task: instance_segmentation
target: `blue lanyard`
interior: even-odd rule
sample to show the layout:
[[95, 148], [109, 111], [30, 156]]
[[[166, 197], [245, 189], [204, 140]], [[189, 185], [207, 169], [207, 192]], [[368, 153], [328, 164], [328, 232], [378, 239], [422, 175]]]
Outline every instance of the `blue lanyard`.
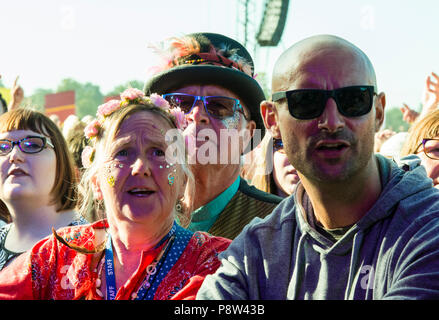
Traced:
[[116, 296], [116, 283], [114, 271], [114, 260], [111, 236], [112, 235], [108, 234], [108, 238], [106, 243], [105, 258], [105, 265], [106, 279], [107, 295], [107, 299], [110, 300], [114, 300]]
[[[109, 233], [106, 244], [105, 257], [105, 267], [107, 294], [107, 300], [114, 300], [116, 296], [116, 282], [114, 270], [114, 257], [112, 245], [111, 235]], [[173, 226], [166, 236], [160, 240], [160, 242], [153, 248], [155, 249], [159, 247], [167, 240], [175, 234], [177, 225], [174, 221]]]

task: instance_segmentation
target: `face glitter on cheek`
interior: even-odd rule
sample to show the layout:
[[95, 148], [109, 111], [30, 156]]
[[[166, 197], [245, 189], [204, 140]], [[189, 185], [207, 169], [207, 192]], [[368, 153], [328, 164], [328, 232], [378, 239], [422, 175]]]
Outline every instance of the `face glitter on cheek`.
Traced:
[[221, 121], [226, 128], [229, 129], [237, 129], [239, 124], [240, 117], [239, 112], [235, 112], [233, 116], [223, 119]]
[[171, 187], [173, 185], [175, 181], [175, 176], [173, 175], [177, 172], [177, 168], [173, 166], [175, 166], [175, 164], [171, 163], [172, 164], [160, 165], [159, 168], [162, 169], [171, 169], [172, 171], [167, 175], [168, 183]]
[[114, 187], [115, 183], [115, 179], [114, 177], [110, 175], [110, 176], [107, 177], [107, 183], [112, 187]]
[[124, 168], [124, 164], [119, 163], [116, 163], [112, 164], [108, 164], [110, 165], [106, 166], [105, 175], [106, 175], [105, 179], [110, 186], [114, 188], [116, 180], [112, 173], [113, 169], [120, 169]]
[[174, 182], [175, 178], [172, 174], [172, 172], [168, 174], [168, 181], [169, 185], [170, 185], [172, 186]]

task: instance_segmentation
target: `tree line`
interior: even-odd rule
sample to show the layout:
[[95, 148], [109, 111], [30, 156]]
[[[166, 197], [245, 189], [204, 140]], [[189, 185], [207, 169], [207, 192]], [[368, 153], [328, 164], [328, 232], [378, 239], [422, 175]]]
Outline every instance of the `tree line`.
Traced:
[[[108, 92], [102, 93], [99, 86], [89, 82], [83, 83], [77, 81], [71, 78], [67, 78], [60, 81], [56, 89], [50, 89], [40, 88], [36, 89], [32, 95], [25, 97], [22, 105], [27, 106], [39, 111], [44, 112], [45, 100], [45, 95], [64, 91], [75, 90], [75, 95], [76, 115], [81, 118], [87, 115], [95, 116], [98, 106], [103, 103], [105, 97], [113, 96], [117, 96], [128, 87], [138, 88], [137, 89], [143, 90], [144, 81], [134, 80], [118, 85]], [[385, 123], [382, 129], [390, 129], [397, 132], [403, 131], [407, 131], [410, 125], [402, 120], [402, 114], [398, 107], [386, 108]], [[271, 94], [267, 84], [265, 74], [261, 73], [258, 80], [261, 84], [267, 97]], [[0, 87], [3, 87], [1, 80], [0, 81]]]
[[45, 95], [71, 90], [75, 91], [75, 97], [76, 115], [81, 118], [87, 115], [96, 116], [97, 107], [104, 102], [105, 97], [118, 95], [128, 87], [139, 88], [141, 91], [145, 82], [137, 80], [133, 80], [117, 86], [107, 93], [102, 93], [99, 86], [89, 82], [83, 83], [67, 77], [60, 82], [56, 89], [51, 89], [39, 88], [35, 90], [33, 94], [24, 98], [22, 105], [27, 106], [39, 111], [44, 112], [45, 107]]

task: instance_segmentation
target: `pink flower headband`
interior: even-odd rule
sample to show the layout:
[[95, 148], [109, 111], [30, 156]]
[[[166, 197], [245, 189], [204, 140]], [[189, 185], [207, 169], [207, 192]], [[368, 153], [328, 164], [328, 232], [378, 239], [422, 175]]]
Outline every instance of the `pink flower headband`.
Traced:
[[[175, 124], [177, 128], [183, 130], [187, 125], [185, 114], [179, 107], [171, 108], [168, 102], [164, 98], [159, 95], [154, 93], [149, 96], [145, 96], [144, 92], [135, 88], [129, 88], [120, 94], [121, 100], [113, 99], [99, 106], [96, 114], [97, 118], [91, 122], [85, 127], [84, 132], [85, 136], [90, 139], [96, 138], [99, 134], [105, 119], [114, 112], [122, 107], [132, 104], [139, 104], [150, 103], [164, 110], [175, 117]], [[95, 149], [90, 146], [86, 146], [83, 151], [81, 157], [84, 168], [89, 168], [94, 158]]]

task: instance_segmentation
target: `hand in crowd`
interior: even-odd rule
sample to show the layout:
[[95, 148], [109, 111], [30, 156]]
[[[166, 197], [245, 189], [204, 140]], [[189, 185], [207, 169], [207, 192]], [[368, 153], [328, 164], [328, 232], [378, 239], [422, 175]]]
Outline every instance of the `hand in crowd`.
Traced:
[[18, 80], [19, 77], [17, 76], [14, 82], [11, 92], [11, 100], [8, 107], [8, 110], [12, 110], [18, 108], [22, 101], [24, 97], [24, 92], [22, 88], [17, 84]]
[[407, 104], [403, 103], [403, 107], [400, 107], [400, 109], [403, 115], [403, 120], [406, 122], [410, 124], [412, 123], [418, 118], [419, 114], [419, 113], [409, 107]]
[[427, 77], [424, 89], [422, 99], [422, 110], [420, 116], [423, 117], [433, 111], [438, 107], [439, 103], [439, 76], [433, 72]]
[[374, 148], [375, 152], [379, 152], [383, 143], [387, 140], [392, 136], [396, 134], [397, 133], [389, 129], [385, 129], [385, 130], [380, 131], [375, 134], [375, 141]]
[[407, 104], [402, 104], [404, 105], [400, 109], [403, 115], [403, 120], [411, 125], [418, 117], [422, 118], [433, 111], [438, 107], [439, 103], [439, 76], [432, 72], [427, 77], [422, 97], [422, 109], [420, 113], [417, 112], [410, 108]]

